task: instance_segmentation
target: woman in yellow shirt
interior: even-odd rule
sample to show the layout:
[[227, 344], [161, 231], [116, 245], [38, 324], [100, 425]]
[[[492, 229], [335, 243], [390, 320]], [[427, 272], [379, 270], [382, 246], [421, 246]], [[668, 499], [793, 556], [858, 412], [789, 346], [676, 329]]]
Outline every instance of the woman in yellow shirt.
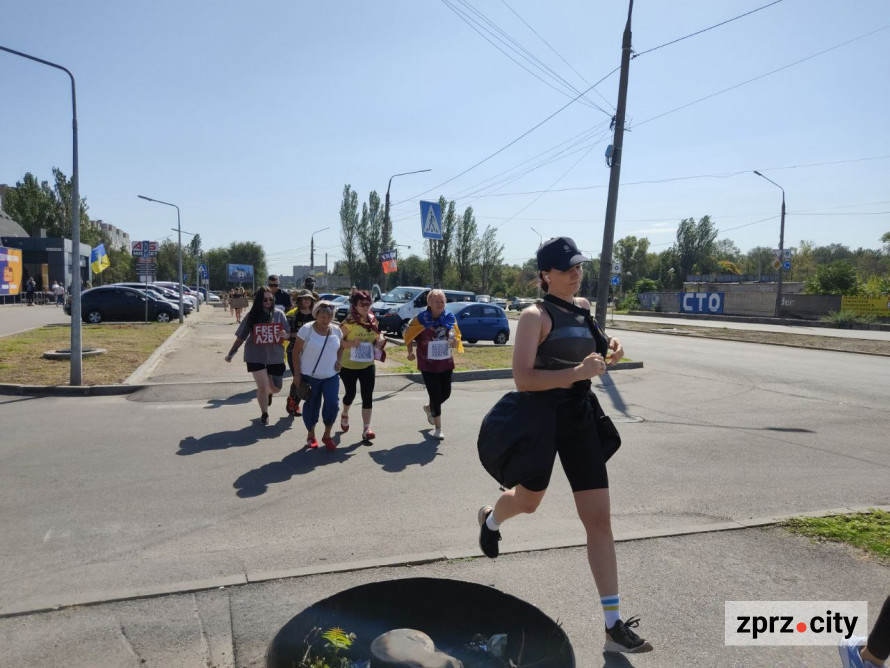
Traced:
[[341, 432], [349, 431], [349, 410], [356, 396], [357, 385], [359, 385], [362, 398], [363, 440], [373, 440], [377, 434], [371, 429], [372, 399], [375, 382], [375, 361], [386, 342], [380, 331], [376, 318], [370, 309], [371, 303], [370, 295], [365, 291], [355, 291], [350, 297], [350, 313], [341, 325], [343, 351], [341, 359], [341, 369], [340, 374], [345, 390], [341, 415]]

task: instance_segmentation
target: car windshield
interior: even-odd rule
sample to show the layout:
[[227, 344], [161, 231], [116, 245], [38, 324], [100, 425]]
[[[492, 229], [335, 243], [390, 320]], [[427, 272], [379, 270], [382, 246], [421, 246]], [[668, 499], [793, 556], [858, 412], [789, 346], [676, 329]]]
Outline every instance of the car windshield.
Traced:
[[419, 294], [420, 290], [396, 289], [387, 293], [380, 298], [380, 301], [386, 302], [401, 303], [407, 302], [415, 298]]

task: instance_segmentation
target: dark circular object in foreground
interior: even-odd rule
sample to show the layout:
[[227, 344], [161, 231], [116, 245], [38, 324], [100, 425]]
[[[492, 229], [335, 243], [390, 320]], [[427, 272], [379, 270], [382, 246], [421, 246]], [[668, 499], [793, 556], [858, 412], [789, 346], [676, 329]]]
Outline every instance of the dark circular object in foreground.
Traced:
[[486, 638], [496, 634], [508, 634], [508, 644], [504, 658], [521, 665], [534, 664], [536, 668], [575, 668], [574, 654], [567, 636], [557, 624], [533, 605], [491, 587], [457, 580], [430, 578], [411, 578], [370, 583], [342, 591], [311, 606], [292, 618], [274, 637], [267, 652], [267, 666], [271, 668], [291, 668], [304, 656], [306, 648], [304, 641], [315, 626], [325, 631], [336, 627], [357, 635], [353, 645], [341, 654], [354, 660], [370, 658], [370, 646], [376, 637], [392, 629], [407, 628], [421, 630], [431, 637], [439, 650], [461, 660], [466, 668], [499, 666], [506, 665], [484, 653], [468, 650], [465, 646], [478, 634]]

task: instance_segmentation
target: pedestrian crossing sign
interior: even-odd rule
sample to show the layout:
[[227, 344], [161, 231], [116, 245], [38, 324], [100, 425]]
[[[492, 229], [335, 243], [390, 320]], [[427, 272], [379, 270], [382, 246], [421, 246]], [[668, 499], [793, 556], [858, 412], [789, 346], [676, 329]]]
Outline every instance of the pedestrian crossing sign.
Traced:
[[430, 239], [442, 239], [441, 207], [438, 202], [420, 201], [422, 237]]

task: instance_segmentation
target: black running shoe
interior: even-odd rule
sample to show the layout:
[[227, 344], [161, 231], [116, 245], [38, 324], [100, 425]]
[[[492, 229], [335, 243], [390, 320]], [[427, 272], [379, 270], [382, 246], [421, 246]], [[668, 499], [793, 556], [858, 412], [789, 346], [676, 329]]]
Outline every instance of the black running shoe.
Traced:
[[267, 425], [269, 420], [269, 417], [268, 413], [262, 413], [260, 419], [260, 420], [263, 425]]
[[478, 513], [478, 519], [480, 526], [479, 544], [482, 551], [486, 556], [493, 559], [499, 556], [499, 546], [498, 544], [501, 539], [501, 535], [499, 531], [493, 531], [488, 527], [486, 522], [487, 518], [493, 511], [492, 507], [488, 506], [483, 506]]
[[604, 651], [611, 652], [634, 653], [641, 653], [653, 651], [653, 648], [651, 644], [638, 636], [632, 629], [638, 627], [640, 621], [638, 617], [632, 617], [625, 621], [620, 620], [610, 629], [606, 627], [606, 640], [604, 644]]

